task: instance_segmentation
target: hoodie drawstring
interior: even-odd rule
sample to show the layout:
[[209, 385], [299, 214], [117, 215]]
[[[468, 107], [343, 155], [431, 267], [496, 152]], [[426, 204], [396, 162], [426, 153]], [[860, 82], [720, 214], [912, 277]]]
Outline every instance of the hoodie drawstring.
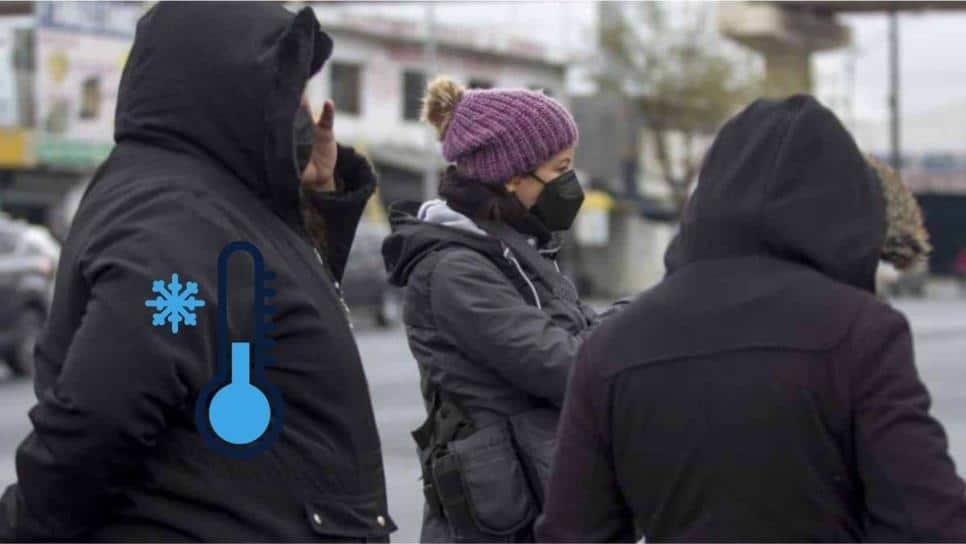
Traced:
[[504, 248], [503, 256], [510, 262], [512, 262], [529, 287], [533, 295], [535, 303], [538, 309], [542, 309], [542, 305], [535, 286], [527, 275], [518, 261], [513, 255], [508, 246]]

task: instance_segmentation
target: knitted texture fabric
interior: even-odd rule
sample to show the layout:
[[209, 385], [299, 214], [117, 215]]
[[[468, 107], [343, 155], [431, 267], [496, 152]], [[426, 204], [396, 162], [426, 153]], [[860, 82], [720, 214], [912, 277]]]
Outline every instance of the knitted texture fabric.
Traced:
[[446, 160], [455, 163], [462, 174], [489, 184], [503, 184], [513, 176], [529, 173], [561, 151], [575, 145], [578, 139], [578, 130], [574, 118], [561, 104], [541, 92], [518, 89], [493, 89], [489, 90], [467, 90], [453, 109], [452, 116], [443, 138], [443, 154]]

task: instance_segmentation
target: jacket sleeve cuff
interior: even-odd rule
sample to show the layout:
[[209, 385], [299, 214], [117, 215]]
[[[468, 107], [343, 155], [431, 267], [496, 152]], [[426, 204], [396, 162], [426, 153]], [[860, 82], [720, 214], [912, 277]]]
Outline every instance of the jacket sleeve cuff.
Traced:
[[302, 198], [316, 210], [320, 212], [325, 212], [350, 208], [354, 206], [364, 206], [375, 190], [375, 182], [350, 190], [345, 190], [350, 184], [337, 177], [336, 182], [336, 191], [326, 191], [303, 187], [301, 189]]
[[375, 190], [377, 179], [372, 167], [364, 156], [360, 155], [352, 147], [338, 145], [338, 156], [335, 171], [336, 190], [332, 191], [322, 191], [302, 186], [301, 190], [303, 198], [316, 210], [323, 212], [351, 209], [355, 206], [364, 206]]
[[350, 251], [357, 227], [367, 202], [374, 192], [377, 184], [377, 179], [374, 171], [368, 160], [350, 147], [339, 145], [335, 171], [337, 190], [332, 192], [320, 191], [307, 188], [301, 190], [302, 205], [307, 228], [317, 244], [322, 251], [336, 281], [341, 281], [345, 265]]

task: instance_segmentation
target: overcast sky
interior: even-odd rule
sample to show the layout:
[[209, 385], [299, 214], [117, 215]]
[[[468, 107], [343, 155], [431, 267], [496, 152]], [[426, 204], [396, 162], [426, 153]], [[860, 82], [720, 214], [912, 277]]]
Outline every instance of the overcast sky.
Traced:
[[[921, 113], [958, 103], [966, 107], [966, 10], [961, 14], [954, 12], [934, 12], [924, 15], [900, 14], [900, 60], [901, 106], [907, 114]], [[886, 117], [889, 84], [888, 59], [888, 18], [884, 15], [862, 15], [842, 19], [852, 27], [856, 51], [855, 66], [855, 113], [862, 118]], [[838, 67], [839, 75], [827, 74], [829, 78], [844, 77], [848, 52], [835, 52], [820, 55], [815, 62], [819, 72]]]

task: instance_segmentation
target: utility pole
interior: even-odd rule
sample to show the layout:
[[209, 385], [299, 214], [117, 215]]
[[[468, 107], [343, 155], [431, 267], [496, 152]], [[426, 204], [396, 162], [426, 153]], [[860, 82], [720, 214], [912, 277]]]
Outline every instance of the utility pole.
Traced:
[[856, 68], [858, 52], [858, 47], [853, 43], [849, 47], [846, 54], [846, 64], [845, 68], [846, 74], [846, 97], [845, 101], [846, 107], [846, 117], [849, 129], [853, 131], [856, 129], [855, 106], [856, 76]]
[[889, 59], [890, 81], [890, 94], [889, 98], [890, 114], [891, 160], [892, 167], [898, 174], [901, 168], [900, 109], [900, 81], [899, 70], [900, 66], [899, 51], [899, 37], [898, 14], [897, 9], [891, 8], [889, 15]]
[[[437, 48], [435, 26], [435, 7], [433, 2], [426, 2], [425, 7], [425, 31], [424, 54], [424, 72], [426, 83], [438, 73], [437, 61]], [[425, 149], [425, 168], [423, 184], [423, 190], [424, 200], [429, 200], [436, 196], [438, 189], [438, 175], [435, 156], [436, 150], [436, 135], [431, 126], [424, 127]]]

